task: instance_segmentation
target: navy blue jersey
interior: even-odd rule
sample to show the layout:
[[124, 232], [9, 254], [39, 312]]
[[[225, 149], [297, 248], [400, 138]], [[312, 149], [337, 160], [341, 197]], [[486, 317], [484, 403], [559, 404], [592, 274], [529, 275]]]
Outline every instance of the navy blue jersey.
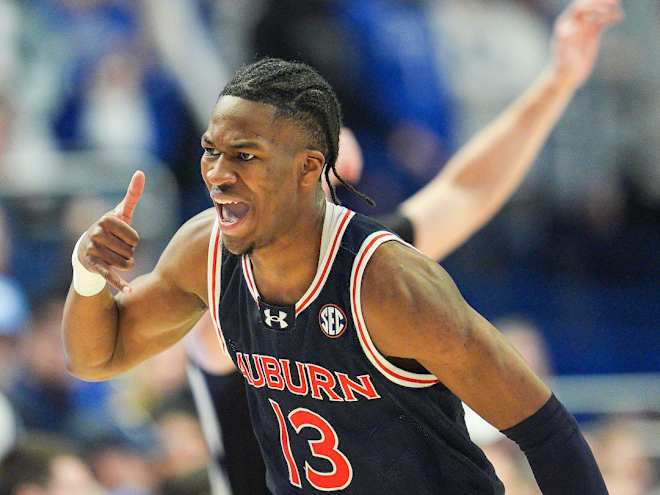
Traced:
[[222, 345], [246, 380], [250, 413], [266, 467], [268, 488], [276, 495], [336, 491], [358, 494], [503, 494], [503, 488], [483, 453], [470, 441], [465, 425], [460, 400], [430, 374], [408, 372], [392, 364], [373, 345], [362, 315], [360, 292], [363, 272], [371, 256], [385, 242], [402, 241], [371, 219], [328, 203], [325, 218], [317, 273], [308, 290], [294, 306], [271, 306], [259, 296], [248, 256], [235, 256], [220, 247], [220, 231], [215, 224], [209, 254], [209, 295], [212, 316], [220, 331]]

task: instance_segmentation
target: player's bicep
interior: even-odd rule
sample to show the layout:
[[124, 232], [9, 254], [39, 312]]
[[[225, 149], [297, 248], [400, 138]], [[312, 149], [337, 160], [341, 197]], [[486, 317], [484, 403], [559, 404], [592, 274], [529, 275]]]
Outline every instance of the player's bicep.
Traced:
[[[463, 317], [463, 302], [457, 290], [451, 290], [452, 281], [447, 275], [442, 284], [437, 283], [439, 274], [447, 274], [431, 260], [421, 256], [410, 248], [397, 242], [390, 242], [383, 245], [373, 256], [366, 268], [362, 288], [363, 310], [369, 333], [382, 354], [392, 357], [408, 359], [416, 359], [421, 351], [440, 357], [451, 352], [450, 346], [459, 345], [460, 335], [465, 326], [461, 321]], [[448, 336], [441, 335], [444, 331], [451, 332]]]
[[118, 326], [117, 340], [113, 360], [119, 366], [126, 369], [167, 348], [182, 338], [200, 318], [206, 309], [206, 271], [209, 239], [213, 218], [207, 211], [186, 222], [175, 235], [161, 256], [154, 270], [149, 274], [136, 278], [131, 284], [132, 291], [116, 295]]
[[116, 299], [117, 305], [118, 328], [117, 339], [113, 360], [126, 369], [171, 346], [183, 337], [201, 316], [206, 308], [205, 304], [194, 293], [186, 292], [156, 270], [134, 280], [131, 285], [132, 292], [119, 294]]
[[198, 320], [206, 309], [206, 304], [195, 294], [184, 290], [157, 271], [137, 278], [132, 284], [133, 289], [130, 293], [120, 295], [117, 300], [121, 330], [131, 330], [138, 338], [152, 339], [188, 326]]
[[367, 272], [370, 296], [365, 294], [365, 315], [372, 339], [383, 354], [417, 361], [485, 419], [498, 428], [508, 428], [534, 413], [550, 396], [549, 390], [532, 372], [517, 352], [507, 343], [496, 329], [466, 303], [449, 275], [440, 267], [402, 246], [391, 246], [379, 259], [374, 256], [376, 263], [371, 272]]

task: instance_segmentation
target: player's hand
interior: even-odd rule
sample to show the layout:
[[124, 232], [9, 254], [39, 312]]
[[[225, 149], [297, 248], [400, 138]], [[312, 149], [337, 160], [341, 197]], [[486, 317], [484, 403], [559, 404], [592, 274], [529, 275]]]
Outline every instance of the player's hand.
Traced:
[[135, 250], [139, 242], [139, 236], [137, 232], [131, 225], [135, 209], [143, 194], [145, 183], [145, 174], [141, 171], [137, 171], [132, 177], [125, 196], [121, 202], [111, 211], [105, 214], [89, 228], [79, 246], [78, 253], [79, 259], [85, 268], [102, 275], [111, 286], [120, 291], [130, 291], [129, 284], [116, 272], [131, 270], [135, 263], [134, 256]]
[[361, 148], [353, 132], [348, 127], [342, 127], [340, 131], [339, 140], [339, 150], [336, 165], [336, 169], [343, 179], [350, 183], [355, 184], [360, 180], [363, 166], [363, 157]]
[[[335, 166], [338, 174], [349, 183], [354, 184], [360, 180], [362, 174], [363, 162], [363, 157], [361, 148], [353, 132], [348, 127], [342, 127], [340, 131], [339, 140], [339, 148]], [[322, 184], [326, 197], [330, 198], [331, 194], [324, 179]], [[333, 185], [337, 185], [339, 181], [332, 172], [329, 177]]]
[[574, 0], [564, 11], [557, 20], [554, 27], [553, 44], [553, 67], [557, 74], [566, 83], [576, 88], [582, 85], [591, 74], [599, 51], [601, 35], [607, 28], [620, 22], [624, 16], [619, 0]]

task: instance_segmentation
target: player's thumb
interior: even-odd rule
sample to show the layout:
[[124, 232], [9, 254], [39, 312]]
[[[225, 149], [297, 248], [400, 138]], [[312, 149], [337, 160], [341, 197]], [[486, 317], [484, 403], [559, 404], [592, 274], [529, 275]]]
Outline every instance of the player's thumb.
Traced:
[[143, 194], [145, 185], [146, 178], [144, 172], [139, 170], [134, 173], [131, 179], [124, 198], [117, 206], [115, 209], [115, 214], [128, 224], [132, 223], [134, 211]]

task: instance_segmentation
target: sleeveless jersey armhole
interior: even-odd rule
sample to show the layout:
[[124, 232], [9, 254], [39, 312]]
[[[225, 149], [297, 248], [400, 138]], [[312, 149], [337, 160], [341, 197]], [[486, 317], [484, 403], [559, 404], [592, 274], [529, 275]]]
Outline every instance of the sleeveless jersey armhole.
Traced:
[[222, 349], [224, 354], [229, 356], [228, 351], [220, 324], [218, 311], [221, 291], [222, 254], [221, 239], [221, 232], [218, 225], [217, 217], [214, 222], [209, 244], [207, 276], [208, 278], [208, 301], [210, 314]]
[[378, 350], [371, 340], [362, 311], [361, 300], [361, 289], [364, 272], [370, 259], [378, 248], [386, 242], [395, 241], [416, 249], [390, 232], [384, 231], [377, 231], [368, 236], [363, 242], [354, 260], [350, 282], [350, 296], [352, 316], [360, 344], [365, 355], [375, 368], [391, 381], [402, 386], [414, 388], [427, 388], [440, 382], [434, 375], [411, 372], [398, 367], [387, 360]]

